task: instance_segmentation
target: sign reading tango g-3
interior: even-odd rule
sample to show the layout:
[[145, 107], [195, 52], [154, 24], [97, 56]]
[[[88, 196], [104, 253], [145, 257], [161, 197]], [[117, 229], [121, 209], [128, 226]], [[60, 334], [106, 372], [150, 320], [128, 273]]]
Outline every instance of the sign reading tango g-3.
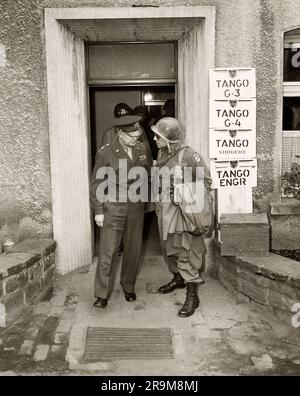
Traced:
[[232, 99], [253, 98], [257, 97], [256, 96], [255, 69], [251, 68], [244, 68], [230, 69], [218, 68], [210, 71], [210, 97], [216, 99]]

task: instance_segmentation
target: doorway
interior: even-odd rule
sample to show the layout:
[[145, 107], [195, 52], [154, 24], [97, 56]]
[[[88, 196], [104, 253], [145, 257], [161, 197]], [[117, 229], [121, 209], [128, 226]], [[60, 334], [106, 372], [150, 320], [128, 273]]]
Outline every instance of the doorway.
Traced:
[[[90, 90], [91, 159], [91, 164], [93, 168], [96, 153], [103, 145], [111, 141], [111, 137], [115, 132], [113, 125], [116, 106], [123, 104], [128, 107], [128, 111], [132, 114], [138, 113], [141, 106], [146, 114], [140, 123], [145, 133], [145, 143], [151, 151], [154, 160], [156, 159], [157, 148], [151, 128], [163, 115], [175, 116], [175, 96], [177, 77], [177, 47], [174, 41], [140, 42], [135, 43], [129, 42], [95, 43], [87, 44], [87, 77]], [[158, 235], [157, 220], [154, 212], [145, 214], [142, 254], [150, 255], [156, 252], [160, 253], [159, 242], [155, 237]], [[97, 255], [99, 247], [99, 228], [94, 225], [94, 255]]]
[[123, 7], [45, 8], [45, 27], [50, 155], [53, 222], [53, 235], [57, 244], [56, 253], [56, 269], [59, 274], [65, 274], [92, 262], [93, 226], [90, 220], [89, 183], [91, 158], [89, 124], [89, 115], [87, 83], [85, 42], [143, 42], [151, 40], [163, 41], [172, 40], [176, 42], [178, 50], [178, 85], [177, 95], [178, 101], [178, 117], [186, 132], [184, 137], [185, 143], [194, 147], [208, 161], [208, 111], [209, 105], [208, 70], [215, 67], [215, 6], [188, 6], [186, 7]]
[[[146, 134], [152, 153], [153, 159], [156, 159], [157, 147], [153, 139], [154, 135], [151, 129], [151, 125], [155, 124], [159, 119], [166, 115], [172, 116], [176, 116], [175, 103], [175, 84], [171, 84], [162, 86], [156, 85], [122, 85], [106, 87], [107, 86], [93, 86], [89, 88], [90, 114], [91, 144], [91, 167], [94, 168], [95, 157], [96, 153], [102, 146], [106, 142], [105, 135], [113, 126], [115, 106], [120, 103], [124, 103], [128, 105], [133, 113], [138, 106], [143, 106], [147, 112], [147, 116], [143, 121], [142, 126]], [[159, 243], [157, 222], [155, 212], [145, 213], [144, 225], [142, 255], [145, 256], [154, 256], [161, 253]], [[94, 256], [98, 256], [100, 228], [94, 225]], [[173, 110], [173, 114], [171, 108], [170, 104], [174, 103]]]
[[175, 84], [160, 86], [155, 85], [145, 86], [128, 86], [124, 85], [109, 87], [93, 86], [89, 88], [90, 109], [91, 143], [92, 165], [94, 165], [94, 158], [97, 151], [103, 146], [105, 132], [113, 126], [114, 118], [114, 109], [117, 104], [124, 103], [129, 106], [133, 113], [138, 106], [143, 106], [147, 112], [144, 128], [152, 125], [164, 116], [168, 115], [165, 104], [174, 103], [174, 111], [172, 116], [176, 116], [175, 99]]

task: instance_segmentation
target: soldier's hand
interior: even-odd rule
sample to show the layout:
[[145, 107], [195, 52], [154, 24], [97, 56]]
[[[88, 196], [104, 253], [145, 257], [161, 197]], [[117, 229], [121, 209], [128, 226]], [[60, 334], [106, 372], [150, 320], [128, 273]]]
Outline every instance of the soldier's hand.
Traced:
[[102, 227], [103, 227], [104, 219], [104, 214], [99, 214], [101, 215], [95, 215], [95, 221], [97, 225], [97, 226]]

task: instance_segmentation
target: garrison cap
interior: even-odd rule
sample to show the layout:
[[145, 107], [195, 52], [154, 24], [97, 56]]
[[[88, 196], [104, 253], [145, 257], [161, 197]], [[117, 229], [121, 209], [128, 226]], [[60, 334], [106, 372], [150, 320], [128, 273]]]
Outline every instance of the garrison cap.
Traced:
[[114, 121], [114, 126], [121, 129], [124, 132], [131, 132], [136, 131], [139, 127], [139, 121], [141, 121], [142, 117], [137, 115], [128, 115], [119, 118], [115, 118]]

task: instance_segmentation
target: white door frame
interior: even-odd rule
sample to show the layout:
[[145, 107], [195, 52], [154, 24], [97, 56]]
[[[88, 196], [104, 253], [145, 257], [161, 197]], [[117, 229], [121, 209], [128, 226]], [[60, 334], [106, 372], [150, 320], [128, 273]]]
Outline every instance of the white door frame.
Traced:
[[61, 20], [71, 20], [163, 18], [196, 18], [202, 21], [191, 33], [186, 33], [182, 39], [178, 41], [178, 96], [179, 118], [186, 131], [185, 140], [201, 153], [208, 161], [208, 110], [209, 106], [208, 69], [215, 67], [215, 6], [190, 7], [100, 8], [45, 8], [46, 57], [47, 67], [48, 99], [49, 128], [54, 238], [57, 244], [57, 272], [63, 274], [92, 262], [92, 229], [89, 198], [90, 156], [90, 138], [89, 134], [84, 42], [62, 24]]

